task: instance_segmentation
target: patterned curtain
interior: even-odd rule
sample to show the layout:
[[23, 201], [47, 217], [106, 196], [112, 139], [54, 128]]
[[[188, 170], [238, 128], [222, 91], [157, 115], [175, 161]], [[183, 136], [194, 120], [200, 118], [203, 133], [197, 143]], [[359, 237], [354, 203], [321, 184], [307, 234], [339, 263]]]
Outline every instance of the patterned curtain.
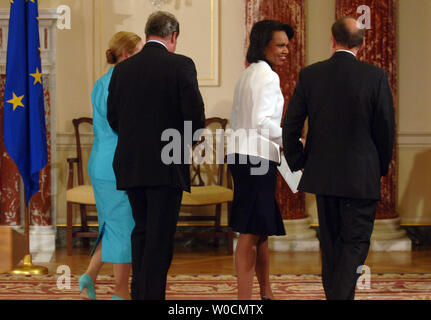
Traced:
[[[370, 7], [371, 29], [366, 29], [365, 46], [358, 58], [362, 61], [368, 62], [386, 70], [388, 75], [389, 82], [391, 86], [394, 100], [395, 110], [396, 108], [398, 90], [397, 73], [397, 39], [396, 28], [397, 24], [396, 17], [396, 0], [336, 0], [336, 19], [346, 16], [359, 17], [363, 13], [357, 13], [358, 7], [364, 5]], [[398, 217], [396, 210], [396, 193], [397, 181], [396, 162], [397, 156], [395, 143], [393, 156], [388, 175], [382, 179], [381, 186], [381, 200], [378, 205], [377, 212], [377, 219], [389, 219]]]
[[[305, 37], [305, 0], [246, 0], [246, 39], [245, 50], [247, 50], [249, 42], [249, 36], [252, 26], [257, 22], [264, 19], [270, 19], [279, 20], [291, 24], [295, 31], [295, 35], [289, 46], [289, 55], [287, 64], [280, 68], [274, 68], [280, 78], [281, 86], [285, 99], [285, 112], [289, 99], [292, 95], [297, 83], [299, 72], [305, 65], [305, 46], [306, 42]], [[277, 184], [277, 199], [284, 219], [299, 219], [306, 218], [305, 207], [305, 194], [300, 192], [294, 195], [279, 174]]]
[[[0, 169], [0, 225], [9, 225], [13, 226], [20, 225], [20, 177], [16, 165], [6, 152], [3, 141], [3, 115], [4, 101], [5, 75], [0, 75]], [[47, 129], [48, 157], [48, 165], [41, 171], [40, 178], [40, 191], [33, 196], [31, 202], [31, 207], [30, 224], [40, 226], [52, 225], [51, 214], [51, 196], [51, 148], [50, 113], [51, 107], [50, 103], [49, 82], [49, 75], [44, 75], [43, 79], [45, 103], [45, 117]]]

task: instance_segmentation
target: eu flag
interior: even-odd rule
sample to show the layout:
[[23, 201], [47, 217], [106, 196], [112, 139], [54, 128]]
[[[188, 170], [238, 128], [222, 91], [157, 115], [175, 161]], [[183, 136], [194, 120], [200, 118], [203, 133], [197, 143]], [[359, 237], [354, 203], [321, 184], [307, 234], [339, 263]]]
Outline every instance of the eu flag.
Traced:
[[42, 80], [41, 55], [39, 33], [38, 0], [11, 0], [7, 54], [6, 77], [4, 100], [4, 142], [7, 151], [17, 166], [24, 182], [26, 204], [37, 191], [39, 191], [39, 172], [47, 165], [47, 149], [44, 107], [44, 98]]

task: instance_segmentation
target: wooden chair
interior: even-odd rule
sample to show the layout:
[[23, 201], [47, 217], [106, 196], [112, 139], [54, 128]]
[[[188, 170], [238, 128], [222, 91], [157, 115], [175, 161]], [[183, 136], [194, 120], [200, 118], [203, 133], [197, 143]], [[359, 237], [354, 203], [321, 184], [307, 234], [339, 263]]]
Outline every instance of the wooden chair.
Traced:
[[[189, 206], [195, 207], [200, 206], [215, 206], [215, 211], [214, 215], [193, 214], [188, 216], [180, 214], [179, 219], [180, 222], [188, 221], [187, 226], [202, 226], [202, 222], [210, 222], [209, 226], [214, 227], [214, 231], [203, 232], [199, 231], [179, 232], [175, 233], [177, 238], [193, 238], [197, 237], [210, 238], [215, 238], [214, 244], [218, 247], [220, 238], [225, 238], [227, 242], [227, 250], [229, 254], [233, 254], [233, 233], [230, 227], [227, 227], [225, 231], [222, 230], [221, 223], [222, 204], [227, 203], [228, 219], [229, 222], [233, 198], [232, 179], [224, 158], [219, 159], [220, 164], [216, 164], [217, 148], [217, 143], [220, 143], [218, 150], [224, 150], [224, 133], [222, 138], [217, 141], [213, 138], [212, 144], [208, 149], [212, 150], [213, 154], [213, 164], [202, 163], [198, 164], [193, 161], [191, 167], [191, 193], [183, 192], [182, 206], [186, 207]], [[206, 120], [206, 128], [210, 130], [214, 133], [216, 129], [222, 129], [225, 131], [228, 120], [220, 118], [210, 118]], [[194, 146], [193, 151], [205, 156], [204, 152], [203, 143], [205, 143], [205, 134], [203, 138]], [[223, 178], [226, 171], [227, 177], [227, 186], [223, 186]], [[206, 183], [201, 175], [205, 173]], [[203, 149], [200, 152], [198, 148]]]
[[[88, 184], [84, 184], [83, 165], [83, 159], [81, 147], [80, 131], [79, 130], [81, 124], [93, 124], [92, 118], [83, 118], [73, 119], [74, 133], [75, 133], [77, 157], [75, 158], [68, 158], [67, 160], [69, 168], [69, 172], [66, 195], [67, 205], [67, 255], [70, 256], [72, 252], [72, 242], [74, 237], [83, 238], [84, 247], [88, 247], [89, 243], [89, 238], [98, 236], [98, 232], [89, 232], [88, 221], [97, 221], [97, 216], [91, 216], [87, 214], [87, 206], [95, 206], [95, 199], [92, 186]], [[72, 232], [73, 215], [73, 205], [79, 205], [81, 220], [81, 225], [79, 231], [76, 232]], [[76, 172], [78, 185], [74, 186], [75, 171]]]

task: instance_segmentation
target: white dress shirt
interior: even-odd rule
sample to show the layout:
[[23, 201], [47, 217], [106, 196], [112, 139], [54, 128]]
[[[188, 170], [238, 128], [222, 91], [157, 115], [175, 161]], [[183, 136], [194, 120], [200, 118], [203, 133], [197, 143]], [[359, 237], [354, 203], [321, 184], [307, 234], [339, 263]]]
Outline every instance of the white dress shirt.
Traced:
[[150, 40], [146, 42], [148, 43], [152, 42], [157, 43], [162, 45], [167, 49], [168, 49], [166, 45], [162, 42], [157, 40]]
[[346, 52], [351, 54], [356, 57], [356, 54], [351, 51], [342, 49], [338, 49], [338, 50], [335, 51], [338, 52]]
[[[255, 156], [263, 158], [279, 163], [280, 161], [280, 147], [282, 144], [282, 129], [280, 125], [283, 111], [284, 102], [284, 98], [280, 88], [280, 81], [278, 75], [271, 68], [267, 62], [261, 61], [250, 65], [242, 74], [236, 86], [234, 96], [232, 111], [230, 121], [230, 128], [234, 131], [227, 134], [228, 138], [227, 154], [236, 153]], [[235, 136], [240, 138], [235, 140]]]

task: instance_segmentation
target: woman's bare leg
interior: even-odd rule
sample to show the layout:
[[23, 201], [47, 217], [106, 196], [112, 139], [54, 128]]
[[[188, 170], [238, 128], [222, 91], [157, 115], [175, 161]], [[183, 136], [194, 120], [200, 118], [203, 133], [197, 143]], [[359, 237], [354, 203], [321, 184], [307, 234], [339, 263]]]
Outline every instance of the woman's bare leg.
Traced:
[[262, 236], [259, 240], [257, 244], [256, 270], [256, 275], [259, 283], [260, 289], [260, 293], [261, 297], [265, 297], [270, 299], [274, 299], [269, 279], [270, 271], [270, 258], [268, 244], [268, 236]]
[[[92, 257], [85, 273], [89, 275], [91, 278], [93, 282], [93, 284], [95, 284], [99, 272], [104, 263], [101, 260], [101, 251], [102, 245], [100, 241]], [[89, 299], [88, 290], [87, 288], [83, 288], [82, 292], [80, 293], [81, 297], [85, 299]]]
[[129, 263], [116, 263], [113, 268], [114, 270], [115, 284], [114, 295], [115, 295], [122, 298], [126, 300], [130, 300], [129, 281], [130, 272], [131, 268], [131, 264]]
[[99, 272], [104, 263], [101, 261], [102, 249], [102, 244], [100, 241], [93, 255], [87, 268], [86, 273], [92, 278], [93, 282], [94, 283], [95, 283]]
[[256, 259], [257, 251], [256, 246], [260, 237], [261, 236], [249, 234], [240, 234], [237, 244], [236, 248], [235, 257], [235, 262], [238, 280], [238, 300], [251, 300], [252, 294], [253, 280], [255, 271]]

